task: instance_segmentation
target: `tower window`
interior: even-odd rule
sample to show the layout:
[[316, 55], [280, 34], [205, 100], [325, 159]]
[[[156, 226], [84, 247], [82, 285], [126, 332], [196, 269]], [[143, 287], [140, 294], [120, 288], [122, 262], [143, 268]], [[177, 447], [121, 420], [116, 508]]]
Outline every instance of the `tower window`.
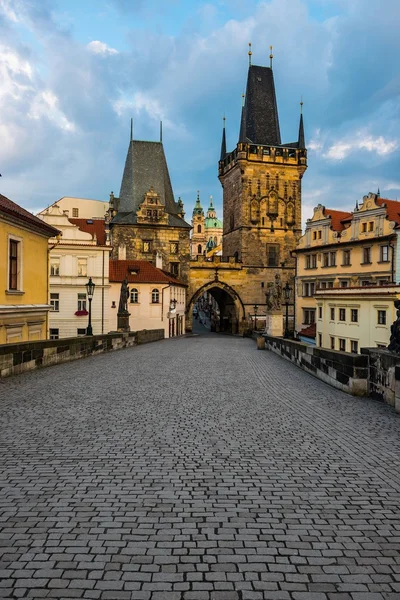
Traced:
[[197, 233], [201, 233], [202, 232], [202, 228], [201, 225], [198, 225], [197, 228]]
[[200, 243], [197, 248], [197, 252], [198, 254], [202, 254], [202, 246]]
[[277, 244], [267, 244], [267, 263], [269, 267], [274, 267], [278, 266], [279, 260], [279, 245]]

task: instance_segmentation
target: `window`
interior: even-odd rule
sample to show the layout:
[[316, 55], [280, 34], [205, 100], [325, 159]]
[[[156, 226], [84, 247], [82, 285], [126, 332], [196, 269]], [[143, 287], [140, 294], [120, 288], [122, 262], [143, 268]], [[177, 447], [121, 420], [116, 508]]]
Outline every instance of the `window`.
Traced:
[[322, 236], [322, 232], [320, 229], [318, 232], [318, 239], [321, 240]]
[[57, 328], [50, 328], [49, 333], [49, 338], [52, 340], [59, 339], [59, 329]]
[[348, 286], [348, 280], [341, 280], [340, 283], [340, 287], [345, 288], [349, 287]]
[[315, 309], [303, 309], [304, 314], [304, 318], [303, 323], [309, 325], [314, 324], [315, 322]]
[[358, 353], [358, 341], [351, 340], [351, 352], [354, 353]]
[[51, 310], [55, 312], [59, 312], [59, 293], [50, 293], [50, 300]]
[[151, 253], [152, 249], [152, 242], [148, 240], [144, 240], [143, 243], [143, 253]]
[[86, 329], [84, 328], [78, 328], [77, 331], [77, 336], [85, 336], [86, 334]]
[[361, 284], [363, 287], [368, 286], [372, 285], [371, 284], [370, 280], [363, 280], [362, 279]]
[[331, 252], [330, 255], [330, 266], [336, 266], [336, 252]]
[[317, 256], [316, 254], [312, 254], [311, 257], [311, 268], [317, 268]]
[[322, 345], [322, 334], [319, 333], [318, 336], [318, 346], [321, 347]]
[[201, 233], [202, 232], [202, 228], [201, 225], [198, 225], [197, 228], [197, 233]]
[[310, 269], [311, 267], [311, 255], [306, 255], [305, 258], [305, 267], [306, 269]]
[[202, 254], [202, 246], [203, 245], [199, 244], [197, 249], [197, 253], [200, 254]]
[[315, 231], [313, 231], [313, 240], [316, 240], [317, 238], [317, 232]]
[[314, 296], [315, 288], [315, 283], [313, 282], [306, 282], [304, 283], [303, 284], [303, 296], [308, 297], [312, 297]]
[[19, 256], [20, 242], [16, 240], [10, 239], [9, 244], [9, 290], [18, 290], [19, 286], [18, 276]]
[[339, 339], [339, 350], [345, 352], [346, 350], [346, 340], [344, 339]]
[[138, 296], [139, 294], [138, 289], [134, 288], [133, 287], [130, 291], [130, 303], [138, 303]]
[[380, 262], [388, 262], [389, 260], [389, 246], [387, 245], [382, 245], [384, 246], [380, 246]]
[[78, 218], [79, 216], [79, 209], [77, 208], [73, 208], [72, 210], [72, 214], [73, 218]]
[[342, 308], [340, 308], [339, 311], [339, 320], [341, 321], [345, 321], [346, 319], [346, 309]]
[[361, 264], [370, 264], [371, 262], [371, 249], [370, 247], [367, 247], [363, 248], [363, 263]]
[[322, 289], [326, 289], [327, 285], [327, 282], [325, 281], [321, 281], [319, 285], [319, 288]]
[[379, 285], [381, 286], [385, 285], [389, 285], [390, 283], [391, 282], [387, 279], [379, 279]]
[[331, 347], [332, 350], [336, 349], [335, 348], [335, 339], [334, 337], [330, 337]]
[[323, 256], [323, 265], [324, 267], [328, 267], [329, 265], [329, 253], [324, 253]]
[[87, 299], [86, 301], [86, 293], [78, 293], [78, 297], [77, 310], [80, 311], [84, 311], [88, 310], [86, 308]]
[[319, 306], [318, 309], [318, 318], [321, 319], [322, 319], [322, 306]]
[[358, 322], [358, 309], [351, 309], [351, 322]]
[[171, 242], [170, 245], [170, 253], [173, 254], [178, 254], [179, 245], [178, 242]]
[[382, 325], [386, 325], [386, 310], [378, 310], [378, 324]]
[[372, 232], [374, 229], [374, 222], [369, 222], [368, 225], [368, 231]]
[[59, 260], [53, 259], [52, 258], [50, 265], [50, 275], [53, 276], [59, 276], [60, 272], [60, 264]]
[[333, 283], [335, 282], [331, 281], [328, 281], [327, 283], [327, 287], [329, 288], [333, 288]]
[[367, 231], [367, 223], [365, 222], [363, 222], [361, 228], [361, 232], [364, 233]]
[[278, 266], [279, 260], [279, 245], [277, 244], [267, 244], [267, 265], [271, 267]]
[[78, 276], [86, 277], [87, 275], [87, 259], [85, 258], [78, 258]]
[[171, 262], [170, 265], [170, 273], [175, 276], [178, 277], [179, 275], [179, 263], [177, 262]]
[[152, 292], [152, 303], [157, 304], [155, 303], [159, 303], [159, 290], [157, 289], [153, 289]]
[[334, 308], [330, 308], [330, 320], [334, 321], [335, 319], [335, 310]]
[[350, 266], [351, 264], [351, 251], [349, 250], [344, 250], [343, 253], [343, 260], [342, 265], [345, 266]]

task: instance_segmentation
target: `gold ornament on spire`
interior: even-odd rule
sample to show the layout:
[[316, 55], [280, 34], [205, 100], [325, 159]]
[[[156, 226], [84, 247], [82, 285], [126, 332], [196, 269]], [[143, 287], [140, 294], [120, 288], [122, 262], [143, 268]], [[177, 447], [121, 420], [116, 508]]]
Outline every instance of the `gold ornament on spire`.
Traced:
[[302, 114], [302, 108], [304, 103], [303, 100], [303, 96], [301, 96], [300, 109], [300, 114]]
[[270, 68], [272, 69], [273, 54], [272, 53], [273, 47], [271, 44], [270, 49], [270, 57], [269, 55], [270, 61]]
[[249, 49], [248, 53], [249, 59], [249, 66], [251, 66], [252, 49], [252, 45], [253, 44], [249, 43]]
[[246, 94], [242, 93], [242, 107], [244, 107], [245, 103], [245, 95]]

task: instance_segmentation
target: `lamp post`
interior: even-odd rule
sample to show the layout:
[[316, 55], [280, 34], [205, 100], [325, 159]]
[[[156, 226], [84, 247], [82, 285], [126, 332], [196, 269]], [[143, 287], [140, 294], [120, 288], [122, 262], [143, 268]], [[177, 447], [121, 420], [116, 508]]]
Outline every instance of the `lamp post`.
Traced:
[[254, 321], [254, 326], [255, 332], [257, 329], [257, 319], [258, 305], [254, 305], [253, 309], [254, 311], [255, 320]]
[[283, 289], [285, 301], [286, 311], [285, 323], [285, 327], [284, 338], [288, 338], [289, 337], [288, 318], [288, 311], [289, 303], [291, 292], [291, 287], [290, 287], [288, 282], [286, 282], [286, 284]]
[[93, 282], [91, 277], [90, 277], [88, 282], [86, 285], [87, 294], [89, 303], [89, 318], [88, 325], [86, 333], [87, 336], [92, 336], [93, 334], [92, 326], [91, 321], [91, 303], [93, 298], [95, 286], [95, 283]]

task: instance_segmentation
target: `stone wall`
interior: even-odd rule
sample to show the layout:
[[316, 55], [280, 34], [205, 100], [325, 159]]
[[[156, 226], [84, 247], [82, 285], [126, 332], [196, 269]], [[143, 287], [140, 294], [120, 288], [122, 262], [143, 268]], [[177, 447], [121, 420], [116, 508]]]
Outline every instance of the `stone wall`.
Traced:
[[369, 364], [368, 392], [371, 397], [385, 402], [396, 408], [400, 412], [400, 357], [392, 353], [385, 349], [371, 348], [364, 348], [360, 350], [362, 354], [368, 356]]
[[0, 378], [18, 374], [43, 367], [78, 359], [97, 354], [145, 343], [164, 339], [164, 330], [146, 330], [125, 334], [117, 333], [87, 337], [66, 338], [55, 340], [48, 340], [0, 345]]
[[295, 364], [307, 372], [335, 387], [355, 396], [368, 395], [368, 356], [363, 354], [353, 354], [319, 348], [312, 347], [304, 343], [277, 337], [264, 336], [266, 341], [266, 349], [270, 350]]

